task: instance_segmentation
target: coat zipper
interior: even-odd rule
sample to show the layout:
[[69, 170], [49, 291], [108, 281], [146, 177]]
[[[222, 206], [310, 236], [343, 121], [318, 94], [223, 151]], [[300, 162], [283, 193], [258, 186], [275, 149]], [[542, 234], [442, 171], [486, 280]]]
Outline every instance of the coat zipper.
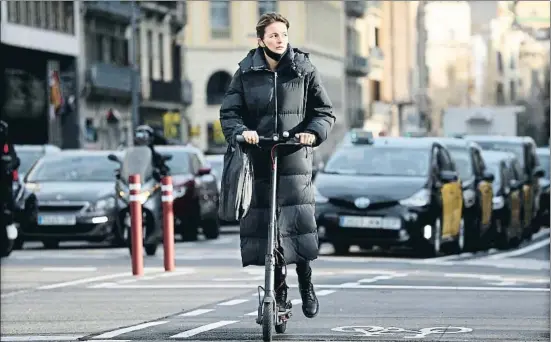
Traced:
[[275, 114], [274, 123], [274, 134], [278, 134], [278, 101], [277, 82], [278, 74], [276, 70], [274, 73], [274, 110]]

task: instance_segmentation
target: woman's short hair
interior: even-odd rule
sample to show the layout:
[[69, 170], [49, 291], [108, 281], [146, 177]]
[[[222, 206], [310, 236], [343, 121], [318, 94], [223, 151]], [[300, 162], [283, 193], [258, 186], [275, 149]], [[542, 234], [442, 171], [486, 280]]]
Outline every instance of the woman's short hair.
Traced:
[[257, 37], [261, 39], [264, 37], [266, 27], [276, 22], [280, 22], [285, 24], [288, 30], [290, 26], [290, 25], [288, 20], [285, 17], [278, 13], [272, 12], [268, 13], [266, 13], [261, 16], [256, 26], [256, 29]]

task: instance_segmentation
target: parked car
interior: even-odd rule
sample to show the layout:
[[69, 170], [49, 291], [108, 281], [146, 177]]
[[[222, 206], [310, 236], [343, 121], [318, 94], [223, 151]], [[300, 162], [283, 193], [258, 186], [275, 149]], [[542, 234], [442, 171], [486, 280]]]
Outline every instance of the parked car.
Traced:
[[522, 240], [524, 228], [523, 215], [523, 196], [521, 176], [517, 171], [518, 161], [514, 154], [508, 152], [492, 151], [488, 150], [481, 153], [487, 166], [493, 173], [495, 177], [493, 184], [494, 195], [493, 200], [493, 224], [492, 231], [495, 237], [494, 242], [497, 247], [501, 249], [513, 248], [518, 246]]
[[487, 249], [489, 246], [492, 238], [491, 234], [492, 218], [492, 200], [493, 196], [492, 183], [494, 179], [494, 175], [488, 170], [481, 155], [482, 149], [476, 143], [462, 139], [437, 137], [439, 138], [418, 138], [433, 141], [437, 141], [444, 145], [449, 152], [453, 160], [459, 175], [462, 187], [464, 203], [465, 233], [465, 251], [475, 251]]
[[450, 155], [446, 148], [438, 142], [411, 138], [376, 138], [363, 131], [353, 131], [348, 142], [343, 143], [329, 159], [324, 169], [319, 172], [315, 180], [316, 219], [321, 237], [326, 241], [332, 243], [337, 254], [346, 254], [352, 244], [365, 248], [376, 245], [381, 247], [404, 246], [411, 247], [423, 255], [438, 255], [448, 246], [457, 253], [464, 249], [463, 195], [457, 171]]
[[536, 152], [536, 145], [534, 141], [531, 137], [523, 136], [487, 136], [465, 135], [464, 139], [475, 142], [485, 150], [504, 151], [514, 153], [520, 164], [524, 196], [524, 207], [525, 212], [523, 216], [525, 229], [524, 234], [524, 239], [529, 239], [534, 233], [540, 229], [540, 224], [537, 214], [539, 210], [539, 196], [540, 192], [539, 185], [539, 178], [544, 177], [544, 171], [539, 164]]
[[113, 170], [113, 165], [106, 157], [111, 153], [121, 153], [117, 151], [64, 150], [60, 152], [46, 155], [39, 159], [26, 175], [24, 181], [25, 187], [37, 197], [38, 203], [38, 216], [35, 223], [22, 227], [23, 240], [41, 240], [46, 248], [58, 248], [60, 241], [88, 241], [92, 242], [109, 241], [118, 245], [119, 241], [114, 238], [115, 208], [115, 200]]

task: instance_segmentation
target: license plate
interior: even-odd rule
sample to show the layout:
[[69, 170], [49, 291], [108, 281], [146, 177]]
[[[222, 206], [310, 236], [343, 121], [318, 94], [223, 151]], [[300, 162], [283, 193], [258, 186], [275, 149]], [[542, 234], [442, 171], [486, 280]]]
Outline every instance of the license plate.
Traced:
[[344, 228], [356, 228], [379, 229], [386, 229], [399, 230], [401, 227], [401, 219], [397, 218], [389, 217], [374, 217], [352, 216], [340, 216], [340, 226]]
[[76, 223], [76, 218], [75, 216], [67, 215], [40, 215], [38, 218], [38, 224], [41, 225], [50, 225], [54, 226], [67, 225], [75, 225]]

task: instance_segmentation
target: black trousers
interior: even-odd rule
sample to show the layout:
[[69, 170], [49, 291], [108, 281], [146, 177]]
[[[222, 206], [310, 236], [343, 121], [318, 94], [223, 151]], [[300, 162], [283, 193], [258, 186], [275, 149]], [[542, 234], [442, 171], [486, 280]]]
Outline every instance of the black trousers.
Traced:
[[[296, 263], [296, 270], [299, 281], [301, 283], [309, 282], [311, 279], [312, 270], [311, 269], [310, 264], [307, 260], [306, 262]], [[275, 289], [279, 288], [281, 285], [285, 284], [286, 278], [286, 274], [284, 274], [284, 266], [280, 265], [276, 265], [274, 272], [274, 279]]]

